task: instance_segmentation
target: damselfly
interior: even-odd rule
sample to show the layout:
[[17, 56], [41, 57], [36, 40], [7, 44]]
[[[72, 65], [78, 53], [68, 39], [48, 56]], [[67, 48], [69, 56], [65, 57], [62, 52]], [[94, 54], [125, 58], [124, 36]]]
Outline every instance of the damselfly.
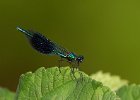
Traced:
[[79, 56], [72, 52], [70, 52], [66, 49], [54, 42], [47, 38], [41, 34], [37, 32], [34, 32], [30, 30], [26, 30], [19, 27], [17, 27], [17, 31], [18, 30], [23, 33], [24, 33], [27, 38], [34, 49], [40, 52], [41, 53], [49, 55], [57, 55], [61, 57], [61, 59], [66, 59], [66, 61], [68, 61], [71, 65], [73, 62], [74, 66], [74, 67], [78, 68], [80, 68], [76, 66], [79, 66], [79, 63], [83, 62], [84, 57], [80, 55]]

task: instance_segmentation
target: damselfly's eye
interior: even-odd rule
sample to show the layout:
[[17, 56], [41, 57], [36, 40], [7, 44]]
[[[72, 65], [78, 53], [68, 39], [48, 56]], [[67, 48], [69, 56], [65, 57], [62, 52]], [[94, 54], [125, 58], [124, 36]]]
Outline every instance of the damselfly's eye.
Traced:
[[84, 56], [78, 56], [76, 60], [79, 62], [82, 62], [84, 58]]

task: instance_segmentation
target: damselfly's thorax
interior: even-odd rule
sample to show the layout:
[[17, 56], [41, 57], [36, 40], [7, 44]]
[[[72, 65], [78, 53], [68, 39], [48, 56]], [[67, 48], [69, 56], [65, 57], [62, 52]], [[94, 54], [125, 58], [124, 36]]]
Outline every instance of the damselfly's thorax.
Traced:
[[75, 54], [71, 52], [68, 52], [66, 56], [66, 59], [70, 62], [76, 62], [80, 63], [83, 62], [84, 57], [80, 55], [81, 56], [78, 56]]

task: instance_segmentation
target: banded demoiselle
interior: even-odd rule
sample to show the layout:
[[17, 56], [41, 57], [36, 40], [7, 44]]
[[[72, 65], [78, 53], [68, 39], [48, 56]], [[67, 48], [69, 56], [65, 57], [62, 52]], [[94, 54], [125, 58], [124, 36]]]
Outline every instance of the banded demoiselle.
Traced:
[[[66, 59], [66, 61], [67, 61], [71, 64], [73, 63], [78, 66], [79, 66], [79, 63], [83, 62], [84, 57], [81, 55], [79, 55], [79, 56], [74, 53], [69, 51], [56, 43], [47, 38], [41, 34], [40, 33], [29, 30], [26, 30], [19, 27], [17, 27], [17, 31], [18, 30], [23, 33], [24, 33], [27, 38], [34, 49], [43, 54], [50, 55], [55, 55], [60, 56], [61, 59]], [[74, 67], [79, 68], [79, 67], [74, 66]]]

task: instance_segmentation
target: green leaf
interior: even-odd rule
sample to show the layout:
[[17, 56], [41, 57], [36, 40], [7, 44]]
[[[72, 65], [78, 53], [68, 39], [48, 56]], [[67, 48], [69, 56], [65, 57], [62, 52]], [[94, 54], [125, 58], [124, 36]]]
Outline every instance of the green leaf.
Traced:
[[115, 91], [119, 89], [121, 87], [128, 84], [128, 81], [126, 80], [121, 79], [120, 77], [116, 75], [112, 75], [109, 73], [104, 73], [101, 71], [96, 72], [98, 73], [93, 74], [90, 76], [91, 78], [97, 80], [95, 81], [99, 81], [103, 83], [103, 85], [107, 86], [108, 87], [113, 91]]
[[136, 85], [135, 84], [128, 86], [124, 86], [117, 91], [117, 95], [120, 96], [121, 100], [140, 100], [140, 85]]
[[[16, 99], [19, 100], [119, 100], [119, 99], [114, 92], [112, 92], [109, 88], [102, 85], [103, 84], [92, 79], [88, 76], [82, 72], [75, 70], [75, 74], [76, 80], [74, 77], [69, 67], [64, 67], [60, 69], [61, 70], [61, 74], [58, 68], [59, 67], [55, 67], [46, 69], [43, 67], [41, 68], [34, 72], [35, 73], [29, 72], [25, 74], [21, 75], [16, 95]], [[81, 74], [79, 73], [82, 73], [82, 76], [80, 76]]]
[[0, 100], [14, 100], [15, 98], [15, 93], [8, 90], [9, 89], [1, 88], [0, 86]]

